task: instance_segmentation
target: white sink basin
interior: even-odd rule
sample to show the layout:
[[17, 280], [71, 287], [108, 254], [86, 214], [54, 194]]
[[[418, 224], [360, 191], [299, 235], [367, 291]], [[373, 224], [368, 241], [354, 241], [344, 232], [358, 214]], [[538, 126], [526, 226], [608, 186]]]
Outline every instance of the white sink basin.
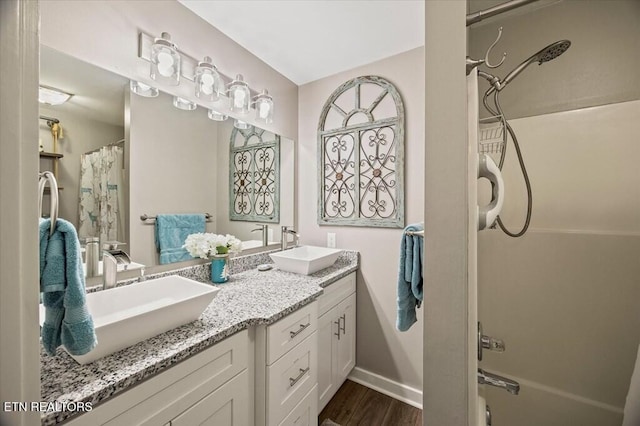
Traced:
[[304, 246], [269, 254], [269, 255], [279, 269], [286, 271], [307, 275], [312, 274], [318, 271], [326, 268], [334, 264], [342, 251], [341, 249], [330, 248], [310, 246]]
[[[83, 356], [72, 356], [79, 364], [86, 364], [147, 339], [195, 320], [200, 316], [216, 295], [219, 288], [174, 275], [116, 288], [87, 294], [87, 306], [93, 318], [98, 344], [93, 350]], [[41, 309], [41, 323], [45, 320]]]

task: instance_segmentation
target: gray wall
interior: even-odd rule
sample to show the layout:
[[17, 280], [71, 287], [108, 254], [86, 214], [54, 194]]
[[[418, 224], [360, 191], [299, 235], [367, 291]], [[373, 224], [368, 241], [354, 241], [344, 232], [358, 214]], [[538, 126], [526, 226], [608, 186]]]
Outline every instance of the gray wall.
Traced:
[[146, 98], [134, 95], [130, 95], [130, 161], [132, 165], [129, 176], [130, 202], [129, 218], [130, 222], [130, 254], [133, 261], [149, 266], [158, 264], [158, 256], [154, 243], [154, 231], [153, 220], [147, 223], [140, 221], [140, 215], [192, 213], [211, 213], [214, 217], [207, 225], [207, 231], [216, 232], [215, 217], [218, 193], [217, 178], [217, 122], [208, 119], [206, 112], [201, 108], [194, 111], [181, 111], [172, 106], [172, 96], [161, 93], [157, 98]]
[[[488, 23], [481, 22], [469, 28], [469, 55], [474, 58], [483, 58], [487, 49], [496, 38], [498, 26], [503, 26], [503, 35], [492, 56], [494, 62], [506, 51], [507, 57], [502, 66], [488, 72], [503, 78], [520, 63], [547, 45], [557, 40], [568, 39], [573, 43], [567, 52], [553, 60], [538, 66], [537, 62], [531, 65], [501, 92], [500, 100], [508, 119], [636, 99], [640, 99], [640, 26], [638, 22], [640, 15], [640, 2], [633, 0], [564, 0], [523, 14], [504, 19], [494, 18]], [[481, 94], [489, 87], [483, 78]]]
[[[500, 25], [506, 31], [496, 51], [506, 50], [510, 54], [504, 66], [491, 72], [503, 76], [519, 62], [554, 40], [565, 38], [572, 40], [572, 48], [555, 60], [542, 66], [532, 65], [501, 93], [503, 109], [518, 134], [531, 179], [534, 203], [530, 231], [521, 239], [511, 239], [497, 230], [479, 233], [478, 260], [479, 314], [486, 333], [506, 339], [507, 351], [503, 354], [487, 353], [481, 367], [518, 379], [522, 385], [521, 396], [514, 397], [496, 389], [486, 388], [487, 402], [491, 405], [496, 423], [526, 426], [578, 424], [588, 426], [619, 425], [640, 336], [640, 319], [634, 302], [640, 298], [637, 261], [640, 251], [640, 173], [637, 168], [640, 97], [639, 55], [640, 25], [640, 3], [636, 1], [562, 1], [527, 13], [493, 21], [490, 25], [470, 28], [469, 35], [471, 56], [481, 56]], [[521, 226], [526, 206], [521, 178], [511, 144], [504, 170], [507, 192], [504, 216], [512, 229]]]
[[422, 389], [422, 321], [417, 322], [406, 334], [395, 330], [398, 251], [402, 230], [358, 227], [318, 226], [317, 221], [318, 183], [317, 178], [317, 128], [321, 110], [325, 102], [336, 88], [349, 79], [365, 75], [377, 75], [387, 79], [395, 85], [404, 101], [406, 117], [405, 166], [406, 183], [405, 190], [405, 215], [407, 223], [424, 221], [424, 85], [424, 48], [420, 48], [300, 86], [298, 154], [298, 218], [302, 244], [326, 246], [327, 233], [337, 233], [337, 247], [358, 250], [361, 256], [361, 267], [358, 278], [357, 333], [357, 367], [417, 389]]

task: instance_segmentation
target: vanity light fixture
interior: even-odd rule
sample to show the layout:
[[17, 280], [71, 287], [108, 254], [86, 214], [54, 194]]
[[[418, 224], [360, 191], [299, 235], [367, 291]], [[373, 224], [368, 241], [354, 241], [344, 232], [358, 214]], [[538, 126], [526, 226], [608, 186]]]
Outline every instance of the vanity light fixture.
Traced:
[[268, 124], [273, 123], [273, 110], [274, 106], [273, 99], [265, 88], [260, 94], [255, 97], [255, 101], [254, 103], [256, 111], [256, 120], [263, 123]]
[[179, 109], [187, 111], [192, 111], [194, 110], [198, 107], [195, 103], [183, 98], [174, 95], [173, 100], [173, 106]]
[[238, 119], [237, 118], [234, 122], [234, 127], [240, 130], [247, 130], [251, 128], [251, 125], [248, 123]]
[[215, 121], [225, 121], [228, 117], [227, 115], [223, 114], [209, 108], [208, 113], [208, 118]]
[[223, 82], [215, 66], [214, 66], [210, 57], [206, 56], [203, 61], [199, 62], [195, 70], [194, 83], [195, 81], [195, 95], [199, 98], [208, 101], [217, 101], [219, 98], [219, 94], [223, 87]]
[[250, 92], [248, 84], [244, 82], [242, 74], [237, 74], [235, 79], [229, 84], [228, 94], [230, 102], [229, 108], [231, 112], [245, 114], [249, 112], [250, 108]]
[[147, 97], [151, 98], [159, 96], [159, 90], [156, 88], [140, 82], [134, 80], [130, 80], [130, 91], [140, 96]]
[[70, 99], [73, 95], [51, 87], [40, 85], [39, 88], [39, 102], [44, 104], [53, 105], [59, 105], [64, 103]]
[[163, 32], [160, 38], [155, 38], [154, 42], [151, 48], [151, 58], [150, 77], [156, 81], [171, 85], [179, 85], [180, 81], [181, 67], [181, 57], [178, 52], [175, 44], [171, 41], [171, 37], [169, 33]]

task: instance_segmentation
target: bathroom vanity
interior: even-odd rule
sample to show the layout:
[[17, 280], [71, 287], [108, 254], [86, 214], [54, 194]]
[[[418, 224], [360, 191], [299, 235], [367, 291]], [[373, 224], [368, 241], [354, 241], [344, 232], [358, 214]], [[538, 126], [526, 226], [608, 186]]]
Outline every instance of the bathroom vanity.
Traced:
[[[199, 424], [232, 425], [275, 425], [316, 424], [320, 394], [322, 406], [333, 395], [353, 366], [355, 359], [355, 276], [359, 261], [357, 252], [345, 251], [333, 266], [308, 276], [276, 270], [258, 272], [257, 264], [269, 262], [267, 253], [237, 258], [231, 281], [220, 286], [218, 295], [198, 320], [147, 340], [86, 365], [79, 365], [60, 349], [55, 357], [41, 355], [41, 401], [92, 402], [93, 409], [86, 413], [62, 411], [42, 414], [41, 424], [97, 425], [108, 424], [188, 425]], [[207, 281], [207, 265], [199, 265], [158, 275], [177, 274], [203, 282]]]

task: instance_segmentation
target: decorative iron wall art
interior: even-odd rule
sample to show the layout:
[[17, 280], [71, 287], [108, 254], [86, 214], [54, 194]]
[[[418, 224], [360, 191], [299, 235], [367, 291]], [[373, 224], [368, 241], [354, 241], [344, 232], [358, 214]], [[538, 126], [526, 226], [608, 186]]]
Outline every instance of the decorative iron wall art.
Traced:
[[247, 130], [233, 129], [230, 141], [230, 220], [237, 221], [257, 221], [271, 223], [278, 223], [280, 210], [280, 136], [252, 126]]
[[324, 105], [318, 125], [318, 158], [320, 162], [318, 224], [403, 228], [404, 224], [404, 109], [402, 100], [396, 88], [385, 79], [375, 76], [363, 76], [347, 81], [335, 90]]

